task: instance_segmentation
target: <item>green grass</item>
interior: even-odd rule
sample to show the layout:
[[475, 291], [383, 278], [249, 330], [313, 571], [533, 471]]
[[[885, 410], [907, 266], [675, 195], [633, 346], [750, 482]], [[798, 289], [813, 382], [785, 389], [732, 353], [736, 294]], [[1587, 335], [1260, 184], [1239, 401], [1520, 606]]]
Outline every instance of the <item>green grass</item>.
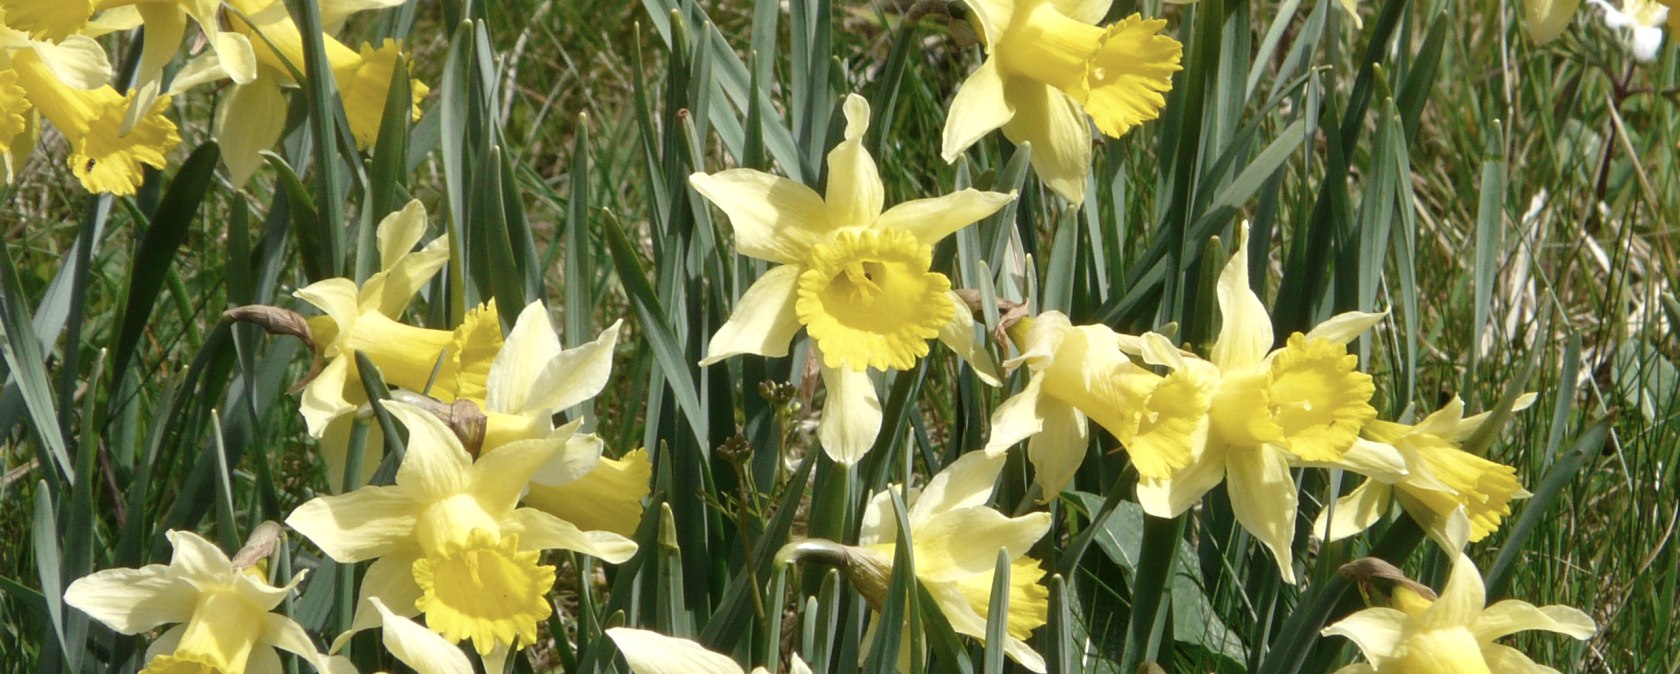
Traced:
[[[1535, 493], [1555, 475], [1552, 496], [1519, 506], [1502, 531], [1470, 549], [1482, 571], [1511, 560], [1498, 595], [1583, 608], [1601, 627], [1588, 642], [1529, 632], [1507, 642], [1564, 672], [1680, 672], [1680, 513], [1673, 490], [1680, 458], [1680, 303], [1676, 303], [1680, 55], [1666, 43], [1655, 63], [1637, 65], [1588, 7], [1558, 42], [1534, 46], [1521, 26], [1519, 2], [1366, 1], [1356, 31], [1336, 6], [1305, 2], [1289, 17], [1274, 3], [1205, 2], [1200, 6], [1118, 3], [1110, 15], [1166, 16], [1187, 61], [1162, 119], [1101, 146], [1089, 206], [1073, 217], [1027, 176], [1016, 219], [982, 222], [935, 252], [957, 285], [1019, 298], [1029, 285], [1039, 306], [1136, 333], [1175, 322], [1193, 344], [1215, 327], [1198, 234], [1217, 234], [1228, 248], [1234, 224], [1248, 218], [1265, 250], [1262, 297], [1291, 329], [1346, 309], [1390, 309], [1385, 326], [1360, 345], [1383, 418], [1419, 418], [1457, 394], [1476, 412], [1493, 408], [1521, 376], [1539, 397], [1486, 447]], [[917, 481], [984, 442], [989, 414], [1026, 379], [990, 390], [945, 351], [882, 385], [883, 438], [849, 481], [815, 455], [820, 386], [786, 359], [739, 358], [705, 369], [695, 367], [707, 339], [763, 265], [733, 255], [727, 220], [684, 188], [687, 174], [744, 164], [788, 174], [779, 156], [805, 164], [808, 184], [839, 135], [837, 103], [846, 92], [865, 92], [877, 110], [877, 155], [890, 204], [968, 184], [1009, 187], [1011, 147], [995, 134], [953, 167], [936, 150], [949, 96], [980, 54], [954, 39], [942, 6], [905, 27], [912, 2], [791, 1], [802, 12], [832, 11], [833, 26], [807, 36], [774, 1], [699, 3], [713, 23], [680, 29], [674, 50], [660, 35], [674, 0], [614, 4], [556, 0], [477, 6], [497, 68], [475, 82], [461, 2], [418, 3], [407, 38], [414, 72], [433, 89], [411, 139], [404, 190], [428, 203], [435, 234], [453, 231], [477, 243], [409, 319], [447, 328], [464, 305], [536, 291], [552, 306], [569, 346], [624, 318], [612, 383], [591, 407], [610, 456], [646, 445], [659, 461], [639, 557], [621, 568], [560, 556], [559, 611], [531, 669], [584, 672], [612, 665], [600, 629], [618, 621], [696, 638], [751, 665], [791, 650], [832, 655], [817, 671], [849, 671], [864, 652], [862, 600], [811, 565], [779, 578], [767, 557], [788, 536], [854, 534], [861, 499], [888, 482]], [[297, 344], [217, 322], [222, 309], [244, 302], [297, 306], [289, 291], [308, 283], [302, 246], [330, 220], [275, 217], [284, 189], [269, 168], [238, 193], [217, 177], [188, 217], [180, 253], [166, 266], [136, 256], [192, 148], [207, 140], [215, 93], [201, 89], [175, 102], [184, 146], [136, 198], [114, 200], [73, 293], [75, 241], [91, 203], [63, 166], [64, 143], [49, 133], [14, 187], [0, 188], [0, 230], [17, 282], [4, 290], [8, 352], [24, 355], [20, 320], [44, 324], [40, 397], [9, 364], [0, 418], [0, 672], [68, 671], [46, 611], [41, 568], [65, 562], [59, 588], [87, 571], [167, 561], [163, 529], [186, 525], [233, 549], [246, 532], [326, 490], [324, 469], [286, 388], [308, 369]], [[1135, 474], [1105, 434], [1034, 554], [1067, 563], [1051, 624], [1034, 642], [1059, 671], [1123, 671], [1121, 659], [1140, 657], [1131, 606], [1151, 592], [1118, 547], [1177, 538], [1122, 510], [1082, 554], [1072, 548], [1111, 488], [1127, 501]], [[1169, 582], [1200, 597], [1172, 611], [1210, 610], [1242, 646], [1228, 658], [1174, 619], [1159, 655], [1168, 672], [1258, 669], [1309, 589], [1279, 588], [1273, 563], [1234, 523], [1218, 489], [1182, 525], [1187, 549]], [[64, 608], [85, 671], [132, 671], [146, 641], [117, 639]], [[894, 587], [944, 672], [997, 654], [951, 636], [926, 604]], [[368, 195], [384, 187], [347, 172], [344, 247], [323, 257], [354, 270], [358, 228], [377, 220]], [[1361, 556], [1383, 537], [1376, 531], [1337, 547], [1296, 539], [1310, 588], [1329, 580], [1332, 558]], [[293, 134], [277, 152], [316, 196], [321, 165], [301, 162], [309, 104], [294, 91]], [[335, 634], [334, 603], [305, 586], [296, 610], [318, 638]], [[755, 66], [765, 98], [759, 134], [742, 101], [713, 103]], [[73, 480], [54, 462], [37, 409], [51, 409], [70, 465], [91, 467], [92, 482]], [[1332, 671], [1354, 653], [1339, 639], [1316, 640], [1301, 671]], [[1013, 457], [997, 499], [1002, 511], [1025, 510], [1027, 468]], [[118, 388], [111, 359], [132, 310], [147, 311]], [[1404, 568], [1438, 588], [1444, 558], [1423, 543]], [[392, 35], [402, 11], [359, 16], [348, 36]], [[795, 67], [795, 47], [822, 33], [832, 42], [813, 68]], [[1328, 485], [1321, 470], [1303, 477], [1303, 506], [1315, 513]], [[320, 553], [294, 535], [286, 558], [292, 569], [318, 564]], [[669, 506], [680, 554], [655, 543], [661, 503]], [[1392, 6], [1398, 49], [1367, 45]], [[215, 471], [212, 410], [217, 411], [231, 470]], [[1165, 241], [1171, 280], [1149, 274], [1150, 246]], [[395, 664], [370, 643], [357, 656], [364, 671]], [[130, 289], [151, 278], [157, 299], [129, 308]], [[1610, 430], [1602, 446], [1576, 446], [1600, 418]], [[1257, 68], [1254, 56], [1275, 24], [1281, 40]], [[896, 88], [882, 86], [895, 53], [905, 56]], [[760, 395], [760, 382], [791, 382], [776, 402]], [[1282, 160], [1277, 172], [1242, 173], [1269, 155]], [[1368, 111], [1344, 125], [1358, 91]], [[1519, 519], [1534, 523], [1525, 539], [1510, 538]], [[496, 144], [507, 171], [487, 171]], [[748, 122], [740, 139], [712, 132]], [[751, 448], [737, 464], [721, 446]], [[1578, 471], [1553, 472], [1582, 451]], [[504, 260], [493, 233], [511, 233]], [[1433, 79], [1416, 75], [1434, 53]], [[134, 41], [109, 38], [115, 56]]]

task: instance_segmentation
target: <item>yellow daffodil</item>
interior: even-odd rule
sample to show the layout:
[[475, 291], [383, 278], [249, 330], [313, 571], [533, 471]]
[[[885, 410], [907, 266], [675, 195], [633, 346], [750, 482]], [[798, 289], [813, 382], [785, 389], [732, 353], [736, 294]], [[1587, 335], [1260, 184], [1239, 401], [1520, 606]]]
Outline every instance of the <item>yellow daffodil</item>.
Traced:
[[567, 441], [576, 422], [546, 437], [504, 444], [474, 461], [454, 432], [428, 411], [393, 400], [386, 408], [409, 429], [409, 442], [394, 485], [366, 487], [343, 495], [319, 497], [295, 509], [286, 522], [341, 564], [373, 560], [364, 577], [351, 630], [334, 642], [335, 651], [356, 631], [380, 624], [380, 616], [369, 600], [378, 597], [396, 616], [424, 615], [428, 627], [453, 642], [470, 639], [478, 652], [492, 662], [489, 671], [498, 671], [508, 650], [531, 645], [538, 639], [537, 624], [552, 612], [546, 594], [555, 580], [555, 567], [539, 563], [540, 551], [559, 548], [585, 553], [616, 564], [634, 555], [636, 543], [616, 534], [584, 531], [549, 514], [515, 505], [532, 476], [552, 462], [571, 463]]
[[[917, 582], [929, 593], [956, 632], [984, 640], [998, 552], [1007, 551], [1011, 566], [1005, 653], [1023, 666], [1040, 674], [1046, 670], [1043, 657], [1025, 643], [1031, 632], [1048, 621], [1048, 592], [1040, 583], [1044, 573], [1037, 560], [1026, 556], [1028, 549], [1048, 531], [1052, 518], [1041, 512], [1010, 518], [987, 506], [1006, 458], [1000, 454], [974, 452], [964, 455], [932, 478], [924, 489], [911, 491], [907, 513]], [[818, 539], [790, 543], [777, 556], [783, 563], [808, 557], [842, 565], [852, 584], [878, 612], [891, 583], [898, 529], [889, 491], [877, 492], [865, 509], [857, 546], [842, 546]], [[872, 633], [880, 626], [877, 620], [870, 628]]]
[[1521, 674], [1557, 671], [1537, 664], [1519, 651], [1493, 641], [1523, 630], [1546, 630], [1585, 640], [1597, 630], [1591, 618], [1577, 609], [1559, 605], [1537, 607], [1520, 600], [1505, 600], [1487, 606], [1484, 585], [1476, 567], [1466, 555], [1458, 554], [1445, 588], [1438, 599], [1399, 584], [1392, 593], [1391, 606], [1366, 608], [1322, 630], [1325, 636], [1342, 636], [1354, 641], [1368, 662], [1343, 667], [1337, 674]]
[[134, 194], [143, 178], [144, 165], [162, 169], [166, 164], [166, 154], [181, 142], [176, 127], [164, 114], [169, 104], [168, 97], [158, 98], [130, 131], [121, 131], [132, 98], [118, 93], [109, 85], [91, 89], [81, 89], [65, 84], [52, 64], [44, 60], [35, 49], [16, 51], [11, 64], [16, 86], [24, 91], [31, 106], [50, 121], [69, 142], [71, 150], [68, 161], [73, 173], [88, 191], [123, 196]]
[[[650, 493], [652, 468], [647, 450], [639, 448], [626, 453], [620, 460], [602, 456], [592, 470], [573, 480], [556, 484], [532, 483], [524, 500], [525, 504], [554, 515], [573, 524], [586, 531], [607, 531], [628, 537], [633, 535], [640, 523], [644, 512], [643, 499]], [[586, 441], [600, 443], [599, 439], [592, 435], [580, 434]]]
[[1282, 348], [1272, 349], [1274, 338], [1268, 311], [1249, 286], [1246, 222], [1240, 230], [1238, 248], [1224, 269], [1215, 289], [1223, 323], [1207, 360], [1183, 356], [1159, 338], [1147, 338], [1140, 354], [1148, 363], [1165, 367], [1181, 378], [1169, 386], [1166, 379], [1152, 394], [1151, 405], [1186, 413], [1205, 404], [1209, 430], [1191, 448], [1189, 461], [1163, 478], [1140, 474], [1137, 496], [1147, 513], [1162, 517], [1175, 517], [1200, 500], [1201, 496], [1224, 480], [1237, 521], [1272, 552], [1287, 583], [1295, 581], [1290, 547], [1298, 503], [1291, 465], [1334, 466], [1395, 480], [1405, 472], [1403, 460], [1393, 448], [1375, 443], [1357, 443], [1360, 431], [1377, 414], [1369, 402], [1375, 388], [1370, 376], [1357, 371], [1357, 357], [1346, 352], [1345, 345], [1380, 321], [1382, 314], [1349, 312], [1331, 318], [1309, 332], [1292, 334]]
[[[614, 642], [634, 674], [746, 674], [746, 670], [729, 657], [706, 649], [692, 640], [667, 636], [653, 631], [621, 627], [606, 629], [606, 634]], [[792, 654], [789, 674], [810, 674], [811, 670], [798, 654]], [[750, 674], [772, 674], [764, 667], [755, 667]]]
[[1033, 165], [1041, 180], [1059, 195], [1076, 205], [1082, 202], [1092, 159], [1091, 121], [1105, 135], [1118, 138], [1137, 125], [1157, 117], [1165, 102], [1163, 93], [1171, 89], [1171, 76], [1180, 69], [1181, 44], [1159, 33], [1167, 22], [1134, 14], [1108, 26], [1094, 25], [1106, 15], [1112, 0], [965, 0], [988, 55], [980, 67], [963, 82], [951, 103], [943, 135], [943, 157], [950, 162], [985, 135], [1000, 128], [1013, 143], [1031, 142]]
[[881, 422], [879, 403], [866, 369], [908, 369], [929, 352], [928, 339], [938, 338], [970, 362], [983, 379], [995, 383], [995, 369], [973, 335], [973, 317], [944, 274], [931, 271], [932, 246], [953, 232], [991, 214], [1013, 199], [1013, 195], [967, 189], [942, 197], [905, 202], [883, 212], [884, 190], [873, 159], [861, 143], [871, 115], [866, 99], [851, 94], [842, 107], [847, 121], [844, 140], [828, 155], [829, 178], [825, 197], [797, 182], [753, 170], [739, 169], [690, 176], [692, 187], [730, 217], [740, 254], [779, 263], [747, 289], [728, 321], [712, 337], [702, 366], [739, 354], [786, 356], [793, 336], [804, 326], [821, 354], [823, 377], [829, 394], [819, 433], [824, 450], [838, 463], [853, 464], [873, 443]]
[[1023, 440], [1028, 440], [1028, 453], [1044, 498], [1052, 498], [1064, 488], [1084, 459], [1088, 442], [1087, 419], [1093, 420], [1121, 441], [1141, 475], [1157, 479], [1170, 477], [1172, 471], [1188, 464], [1194, 448], [1203, 446], [1208, 429], [1207, 411], [1210, 392], [1185, 368], [1162, 376], [1135, 363], [1127, 352], [1140, 350], [1145, 339], [1116, 333], [1105, 326], [1073, 326], [1061, 312], [1048, 312], [1013, 327], [1012, 333], [1021, 336], [1022, 355], [1005, 363], [1007, 368], [1026, 363], [1032, 374], [1025, 388], [999, 406], [992, 417], [992, 433], [985, 450], [996, 454]]
[[[309, 320], [318, 354], [328, 360], [324, 368], [304, 389], [300, 408], [312, 436], [325, 439], [330, 488], [337, 490], [343, 482], [345, 454], [353, 413], [367, 400], [356, 373], [355, 351], [367, 348], [389, 383], [422, 391], [441, 355], [446, 357], [445, 370], [438, 379], [449, 387], [460, 374], [460, 349], [449, 349], [455, 343], [449, 331], [423, 332], [397, 322], [411, 300], [448, 260], [448, 239], [440, 237], [415, 250], [427, 227], [427, 211], [417, 199], [381, 221], [376, 231], [382, 268], [359, 287], [347, 277], [323, 280], [296, 291], [294, 295], [323, 311], [325, 315]], [[360, 483], [372, 475], [382, 453], [382, 438], [370, 432]], [[500, 338], [500, 329], [491, 318], [492, 331]], [[473, 327], [485, 322], [475, 317]], [[441, 340], [431, 333], [443, 333]]]
[[237, 568], [219, 548], [189, 531], [171, 531], [166, 534], [175, 551], [168, 565], [154, 564], [135, 569], [112, 569], [94, 573], [70, 584], [64, 601], [123, 635], [139, 635], [173, 623], [148, 649], [144, 674], [233, 674], [282, 671], [276, 649], [293, 653], [323, 672], [325, 663], [303, 628], [291, 619], [271, 612], [302, 578], [301, 574], [284, 587], [271, 587], [255, 567]]
[[[1313, 531], [1326, 535], [1328, 540], [1338, 540], [1366, 530], [1388, 513], [1391, 495], [1398, 500], [1408, 513], [1439, 540], [1448, 538], [1444, 528], [1454, 511], [1462, 508], [1468, 517], [1468, 541], [1480, 541], [1499, 527], [1503, 518], [1511, 513], [1511, 500], [1529, 496], [1516, 479], [1515, 469], [1462, 450], [1458, 445], [1481, 427], [1487, 419], [1487, 413], [1465, 418], [1463, 401], [1456, 397], [1447, 405], [1414, 426], [1375, 420], [1364, 429], [1366, 439], [1393, 447], [1403, 457], [1407, 471], [1398, 481], [1368, 480], [1321, 513]], [[1518, 410], [1533, 402], [1532, 394], [1519, 401]]]

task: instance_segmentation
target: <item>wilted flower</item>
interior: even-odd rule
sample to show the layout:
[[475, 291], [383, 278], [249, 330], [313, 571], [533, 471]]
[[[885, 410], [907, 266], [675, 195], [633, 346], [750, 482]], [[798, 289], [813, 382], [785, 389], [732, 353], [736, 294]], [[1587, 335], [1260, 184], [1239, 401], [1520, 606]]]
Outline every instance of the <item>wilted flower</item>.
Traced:
[[[606, 629], [607, 636], [611, 638], [635, 674], [746, 674], [744, 669], [729, 657], [706, 649], [692, 640], [667, 636], [653, 631], [621, 627]], [[810, 674], [811, 670], [797, 654], [793, 654], [788, 674]], [[755, 667], [750, 674], [772, 674], [766, 667]]]
[[[453, 431], [427, 411], [393, 400], [385, 405], [409, 430], [409, 443], [394, 486], [368, 486], [343, 495], [319, 497], [298, 507], [286, 522], [341, 564], [375, 560], [365, 574], [352, 626], [334, 645], [335, 652], [352, 632], [378, 625], [381, 619], [368, 599], [379, 598], [396, 615], [424, 614], [429, 628], [454, 642], [470, 638], [478, 652], [496, 661], [508, 651], [537, 642], [537, 624], [552, 612], [545, 595], [555, 579], [555, 567], [539, 563], [540, 551], [557, 548], [586, 553], [617, 564], [635, 553], [636, 543], [614, 533], [584, 531], [548, 513], [515, 506], [531, 476], [552, 461], [568, 464], [570, 426], [547, 437], [508, 443], [474, 461]], [[501, 662], [494, 662], [490, 671], [500, 671]]]
[[1369, 662], [1345, 666], [1336, 674], [1435, 674], [1486, 672], [1490, 674], [1522, 674], [1550, 671], [1516, 650], [1493, 641], [1524, 630], [1547, 630], [1586, 640], [1597, 630], [1591, 618], [1575, 608], [1557, 605], [1541, 607], [1513, 599], [1486, 605], [1485, 589], [1478, 570], [1468, 557], [1459, 553], [1442, 595], [1437, 599], [1403, 584], [1395, 587], [1390, 598], [1392, 606], [1366, 608], [1322, 630], [1325, 636], [1343, 636], [1354, 642]]
[[794, 335], [804, 326], [821, 353], [823, 378], [829, 394], [819, 433], [823, 447], [836, 462], [851, 465], [868, 450], [878, 433], [882, 413], [867, 369], [908, 369], [929, 352], [927, 341], [936, 337], [974, 365], [981, 377], [996, 382], [986, 354], [973, 338], [973, 318], [965, 302], [952, 291], [948, 277], [930, 270], [933, 245], [951, 233], [989, 215], [1013, 199], [1012, 195], [966, 189], [943, 197], [910, 201], [883, 211], [883, 187], [874, 161], [862, 144], [870, 113], [867, 100], [854, 94], [845, 101], [846, 137], [828, 156], [829, 175], [825, 197], [799, 183], [758, 171], [739, 169], [690, 176], [692, 187], [730, 217], [739, 253], [778, 263], [746, 291], [729, 319], [711, 339], [703, 366], [737, 354], [785, 356]]
[[256, 566], [237, 568], [220, 549], [192, 532], [177, 530], [165, 534], [175, 550], [169, 565], [154, 564], [135, 569], [112, 569], [94, 573], [72, 583], [65, 593], [64, 601], [123, 635], [137, 635], [174, 623], [148, 649], [144, 674], [202, 673], [207, 674], [238, 674], [248, 671], [280, 671], [276, 648], [292, 653], [325, 672], [323, 659], [302, 627], [291, 619], [271, 612], [303, 577], [298, 575], [286, 586], [277, 588], [269, 585]]
[[[1026, 556], [1028, 549], [1050, 529], [1050, 514], [1041, 512], [1010, 518], [986, 505], [1006, 459], [1000, 454], [974, 452], [964, 455], [933, 477], [923, 490], [911, 490], [907, 516], [917, 582], [930, 595], [956, 632], [985, 640], [995, 570], [1000, 552], [1006, 552], [1011, 564], [1005, 654], [1034, 672], [1045, 672], [1044, 658], [1024, 642], [1032, 631], [1048, 622], [1048, 591], [1039, 583], [1044, 575], [1038, 560]], [[866, 508], [857, 546], [844, 546], [817, 539], [790, 543], [777, 556], [784, 562], [810, 557], [842, 565], [852, 584], [877, 611], [882, 607], [891, 582], [899, 532], [889, 490], [876, 493]], [[871, 633], [881, 628], [878, 619], [871, 627]]]
[[1011, 141], [1032, 143], [1032, 162], [1040, 178], [1059, 195], [1077, 205], [1082, 202], [1092, 159], [1090, 121], [1105, 135], [1118, 138], [1138, 124], [1156, 118], [1165, 103], [1163, 93], [1171, 89], [1171, 75], [1180, 69], [1182, 44], [1158, 33], [1167, 22], [1134, 14], [1108, 26], [1095, 26], [1107, 13], [1112, 0], [965, 0], [989, 56], [963, 83], [951, 103], [944, 131], [942, 155], [949, 163], [984, 135], [1000, 128]]

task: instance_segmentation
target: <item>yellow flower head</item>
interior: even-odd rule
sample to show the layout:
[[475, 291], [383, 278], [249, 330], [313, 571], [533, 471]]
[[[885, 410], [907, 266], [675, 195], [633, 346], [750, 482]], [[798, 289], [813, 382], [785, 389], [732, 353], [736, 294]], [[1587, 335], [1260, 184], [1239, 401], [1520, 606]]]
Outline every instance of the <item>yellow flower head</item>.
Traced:
[[1246, 222], [1238, 233], [1238, 246], [1222, 273], [1215, 290], [1223, 321], [1208, 359], [1180, 358], [1175, 350], [1159, 345], [1142, 352], [1146, 359], [1190, 375], [1195, 384], [1180, 384], [1172, 408], [1193, 409], [1184, 395], [1191, 391], [1210, 391], [1207, 410], [1209, 429], [1204, 444], [1191, 447], [1191, 460], [1162, 477], [1139, 473], [1138, 499], [1149, 514], [1168, 518], [1182, 513], [1221, 482], [1225, 482], [1237, 520], [1275, 555], [1285, 581], [1294, 582], [1290, 548], [1297, 506], [1293, 465], [1336, 467], [1395, 480], [1406, 473], [1403, 460], [1391, 446], [1358, 442], [1359, 431], [1376, 416], [1368, 401], [1375, 389], [1370, 376], [1357, 371], [1357, 357], [1347, 353], [1345, 345], [1377, 323], [1384, 315], [1350, 312], [1333, 317], [1307, 333], [1291, 335], [1284, 347], [1275, 349], [1269, 313], [1249, 285]]
[[1121, 335], [1102, 325], [1073, 326], [1061, 312], [1047, 312], [1033, 319], [1021, 342], [1022, 355], [1006, 363], [1010, 368], [1023, 363], [1033, 372], [1025, 389], [999, 406], [992, 418], [992, 434], [985, 451], [999, 453], [1029, 437], [1028, 451], [1044, 498], [1052, 498], [1069, 482], [1087, 454], [1087, 419], [1095, 421], [1122, 442], [1140, 474], [1161, 479], [1187, 464], [1207, 435], [1208, 388], [1189, 368], [1177, 367], [1164, 377], [1134, 362], [1128, 352], [1142, 352], [1144, 338]]
[[[400, 43], [387, 38], [377, 49], [368, 43], [362, 45], [354, 61], [347, 60], [334, 64], [335, 77], [355, 141], [359, 149], [369, 149], [377, 140], [397, 60], [402, 54]], [[417, 121], [421, 115], [420, 104], [430, 89], [420, 80], [411, 80], [411, 118]]]
[[365, 487], [343, 495], [319, 497], [295, 509], [286, 523], [343, 564], [377, 559], [368, 570], [350, 630], [333, 645], [335, 652], [353, 632], [380, 624], [381, 616], [368, 600], [378, 597], [394, 614], [405, 617], [424, 612], [429, 627], [453, 642], [470, 638], [481, 656], [530, 645], [537, 640], [536, 624], [551, 613], [545, 593], [554, 580], [554, 567], [540, 563], [538, 551], [559, 548], [586, 553], [614, 563], [626, 561], [637, 549], [634, 542], [616, 534], [584, 531], [547, 513], [515, 505], [534, 474], [551, 462], [580, 463], [565, 456], [575, 423], [543, 438], [506, 444], [474, 461], [455, 434], [431, 413], [394, 400], [386, 406], [409, 430], [409, 443], [394, 486]]
[[[1048, 513], [1038, 512], [1011, 519], [986, 505], [1006, 459], [1000, 454], [974, 452], [964, 455], [932, 478], [924, 489], [911, 491], [907, 514], [917, 582], [931, 596], [956, 632], [984, 640], [998, 553], [1007, 550], [1011, 565], [1005, 653], [1023, 666], [1038, 673], [1046, 672], [1043, 657], [1025, 643], [1031, 632], [1048, 622], [1048, 592], [1040, 582], [1044, 574], [1037, 560], [1026, 556], [1028, 549], [1048, 531], [1051, 521]], [[877, 493], [866, 508], [857, 546], [837, 546], [827, 541], [811, 540], [789, 543], [777, 557], [785, 562], [812, 555], [842, 564], [852, 584], [877, 611], [882, 606], [891, 580], [898, 530], [889, 490]], [[869, 630], [880, 628], [878, 620]]]
[[907, 369], [928, 353], [928, 339], [938, 338], [971, 363], [982, 378], [995, 384], [995, 369], [973, 335], [972, 314], [943, 274], [931, 271], [932, 246], [955, 231], [993, 213], [1015, 198], [1011, 195], [967, 189], [942, 197], [909, 201], [883, 211], [884, 190], [874, 161], [862, 144], [871, 113], [866, 99], [852, 94], [844, 103], [845, 137], [829, 154], [827, 192], [822, 196], [800, 183], [745, 168], [690, 176], [691, 186], [730, 217], [739, 253], [781, 264], [757, 280], [744, 294], [730, 318], [711, 339], [702, 366], [739, 354], [786, 356], [793, 336], [805, 326], [820, 352], [828, 395], [820, 435], [825, 450], [838, 462], [851, 464], [867, 451], [880, 427], [880, 410], [865, 369]]
[[[1454, 512], [1462, 508], [1468, 519], [1468, 541], [1479, 541], [1498, 529], [1504, 517], [1511, 513], [1511, 501], [1529, 496], [1517, 480], [1515, 468], [1494, 462], [1461, 449], [1458, 445], [1486, 422], [1487, 413], [1465, 418], [1463, 401], [1456, 398], [1414, 426], [1376, 420], [1367, 426], [1364, 434], [1369, 441], [1395, 448], [1404, 459], [1407, 472], [1397, 480], [1373, 479], [1363, 483], [1320, 514], [1314, 530], [1326, 534], [1328, 540], [1338, 540], [1365, 530], [1388, 513], [1391, 495], [1397, 498], [1406, 511], [1439, 541], [1449, 539], [1445, 529]], [[1518, 410], [1532, 402], [1533, 395], [1519, 401]]]
[[1322, 630], [1326, 636], [1342, 636], [1354, 641], [1368, 662], [1345, 667], [1337, 674], [1515, 674], [1547, 670], [1517, 650], [1493, 642], [1497, 639], [1524, 630], [1547, 630], [1586, 640], [1597, 630], [1591, 618], [1575, 608], [1557, 605], [1538, 607], [1514, 598], [1486, 606], [1485, 590], [1479, 572], [1467, 556], [1459, 554], [1440, 599], [1430, 599], [1403, 587], [1396, 590], [1394, 606], [1364, 609]]
[[221, 549], [189, 531], [171, 531], [166, 534], [175, 551], [169, 565], [154, 564], [136, 569], [112, 569], [94, 573], [72, 583], [65, 593], [65, 602], [122, 634], [137, 635], [174, 623], [149, 647], [145, 674], [188, 672], [199, 674], [233, 674], [279, 666], [274, 649], [287, 650], [325, 672], [324, 661], [301, 626], [287, 617], [271, 613], [302, 578], [301, 574], [284, 587], [271, 587], [255, 568], [236, 569]]
[[1105, 135], [1118, 138], [1137, 125], [1159, 115], [1174, 72], [1180, 70], [1182, 44], [1158, 33], [1167, 22], [1134, 14], [1109, 26], [1093, 26], [1106, 15], [1112, 0], [966, 0], [989, 55], [980, 67], [963, 83], [953, 99], [943, 135], [943, 156], [950, 162], [980, 138], [1000, 127], [1011, 141], [1032, 143], [1032, 162], [1041, 179], [1056, 192], [1076, 205], [1082, 202], [1091, 156], [1092, 136], [1086, 119], [1087, 115]]
[[176, 127], [164, 114], [169, 105], [169, 97], [157, 98], [132, 129], [124, 133], [123, 124], [133, 97], [119, 94], [109, 85], [86, 91], [67, 85], [59, 79], [53, 67], [34, 50], [22, 50], [12, 56], [17, 85], [27, 93], [30, 103], [66, 137], [72, 150], [67, 161], [75, 175], [89, 192], [133, 195], [143, 179], [143, 166], [162, 169], [166, 164], [166, 154], [181, 142]]

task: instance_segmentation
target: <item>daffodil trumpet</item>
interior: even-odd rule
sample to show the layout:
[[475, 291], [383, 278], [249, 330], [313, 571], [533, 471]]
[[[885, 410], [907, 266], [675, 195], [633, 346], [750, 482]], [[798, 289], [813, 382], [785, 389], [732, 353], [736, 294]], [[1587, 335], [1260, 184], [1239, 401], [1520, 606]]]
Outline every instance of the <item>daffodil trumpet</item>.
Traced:
[[872, 446], [881, 424], [880, 404], [867, 370], [909, 369], [929, 353], [928, 341], [937, 338], [966, 360], [985, 382], [996, 385], [996, 369], [974, 333], [974, 318], [945, 275], [931, 270], [933, 246], [948, 235], [992, 214], [1014, 199], [1014, 195], [966, 189], [942, 197], [914, 200], [884, 210], [884, 190], [875, 162], [861, 142], [871, 120], [867, 100], [851, 94], [842, 106], [847, 122], [843, 140], [828, 154], [828, 180], [824, 196], [795, 181], [744, 168], [690, 176], [690, 185], [729, 217], [740, 254], [777, 263], [746, 290], [727, 322], [711, 337], [702, 366], [736, 355], [786, 356], [794, 336], [803, 328], [814, 343], [828, 395], [819, 429], [819, 441], [832, 460], [849, 466]]

